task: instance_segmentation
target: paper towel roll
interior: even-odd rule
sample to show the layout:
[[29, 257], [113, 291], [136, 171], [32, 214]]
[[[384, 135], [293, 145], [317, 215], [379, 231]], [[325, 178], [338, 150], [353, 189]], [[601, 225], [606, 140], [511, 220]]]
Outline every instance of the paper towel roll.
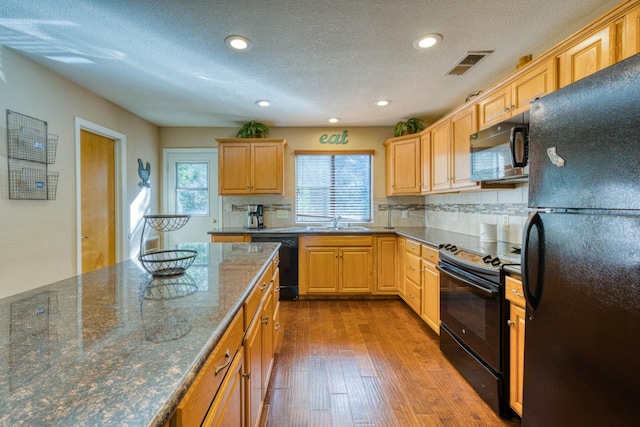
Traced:
[[481, 223], [480, 226], [480, 240], [484, 242], [497, 242], [497, 225], [493, 224]]

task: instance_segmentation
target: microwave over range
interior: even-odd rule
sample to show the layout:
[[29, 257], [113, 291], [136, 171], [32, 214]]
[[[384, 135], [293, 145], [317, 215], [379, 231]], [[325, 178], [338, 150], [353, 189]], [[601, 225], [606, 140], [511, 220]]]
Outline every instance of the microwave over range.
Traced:
[[528, 123], [503, 122], [483, 130], [470, 136], [471, 152], [471, 180], [483, 182], [505, 181], [526, 182], [528, 178]]

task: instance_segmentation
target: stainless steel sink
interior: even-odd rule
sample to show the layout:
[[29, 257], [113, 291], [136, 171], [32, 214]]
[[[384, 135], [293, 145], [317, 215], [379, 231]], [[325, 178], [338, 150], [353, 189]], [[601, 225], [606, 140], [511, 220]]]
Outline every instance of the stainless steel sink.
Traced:
[[370, 231], [370, 228], [362, 226], [339, 227], [321, 226], [309, 226], [305, 229], [308, 231], [329, 232], [340, 232], [361, 231]]

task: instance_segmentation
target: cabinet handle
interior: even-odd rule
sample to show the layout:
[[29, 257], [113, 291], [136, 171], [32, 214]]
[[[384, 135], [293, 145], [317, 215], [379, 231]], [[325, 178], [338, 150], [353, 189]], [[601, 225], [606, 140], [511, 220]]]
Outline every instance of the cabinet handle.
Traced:
[[275, 288], [274, 291], [275, 292], [280, 292], [280, 287], [279, 286]]
[[230, 365], [231, 361], [230, 351], [228, 348], [225, 355], [225, 358], [226, 360], [224, 364], [216, 368], [215, 373], [216, 376], [223, 370]]
[[243, 373], [242, 376], [244, 378], [249, 379], [251, 375], [251, 373], [249, 372], [245, 372], [247, 373]]
[[513, 324], [515, 323], [510, 320], [507, 320], [507, 325], [511, 327], [511, 326], [515, 325]]
[[267, 288], [267, 284], [265, 283], [258, 288], [262, 291], [263, 291]]
[[276, 322], [274, 329], [277, 330], [279, 330], [281, 325], [280, 326], [280, 322]]
[[503, 112], [507, 113], [508, 112], [510, 111], [510, 107], [508, 106], [505, 107]]
[[512, 293], [519, 297], [524, 297], [524, 295], [520, 293], [515, 289], [512, 289]]
[[280, 261], [278, 258], [276, 261], [275, 259], [275, 263], [278, 267], [280, 263]]
[[263, 324], [267, 325], [269, 320], [269, 317], [267, 316], [263, 316], [261, 320]]

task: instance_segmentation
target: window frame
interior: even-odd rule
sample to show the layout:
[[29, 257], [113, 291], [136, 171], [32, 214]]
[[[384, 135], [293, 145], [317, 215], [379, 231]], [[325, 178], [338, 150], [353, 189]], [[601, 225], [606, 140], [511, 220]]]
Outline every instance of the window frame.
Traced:
[[[337, 151], [303, 150], [296, 150], [294, 153], [294, 163], [295, 167], [294, 180], [295, 199], [294, 220], [295, 223], [305, 225], [313, 223], [318, 223], [331, 222], [334, 217], [326, 215], [312, 216], [307, 217], [298, 210], [299, 206], [298, 199], [299, 195], [298, 184], [298, 160], [299, 156], [331, 156], [335, 162], [335, 156], [369, 156], [369, 185], [368, 190], [369, 194], [368, 207], [369, 218], [356, 219], [352, 217], [343, 216], [342, 222], [370, 224], [374, 223], [374, 160], [375, 150], [349, 150]], [[336, 169], [332, 167], [332, 175]], [[332, 180], [336, 177], [333, 174]], [[309, 218], [307, 221], [303, 218]]]

